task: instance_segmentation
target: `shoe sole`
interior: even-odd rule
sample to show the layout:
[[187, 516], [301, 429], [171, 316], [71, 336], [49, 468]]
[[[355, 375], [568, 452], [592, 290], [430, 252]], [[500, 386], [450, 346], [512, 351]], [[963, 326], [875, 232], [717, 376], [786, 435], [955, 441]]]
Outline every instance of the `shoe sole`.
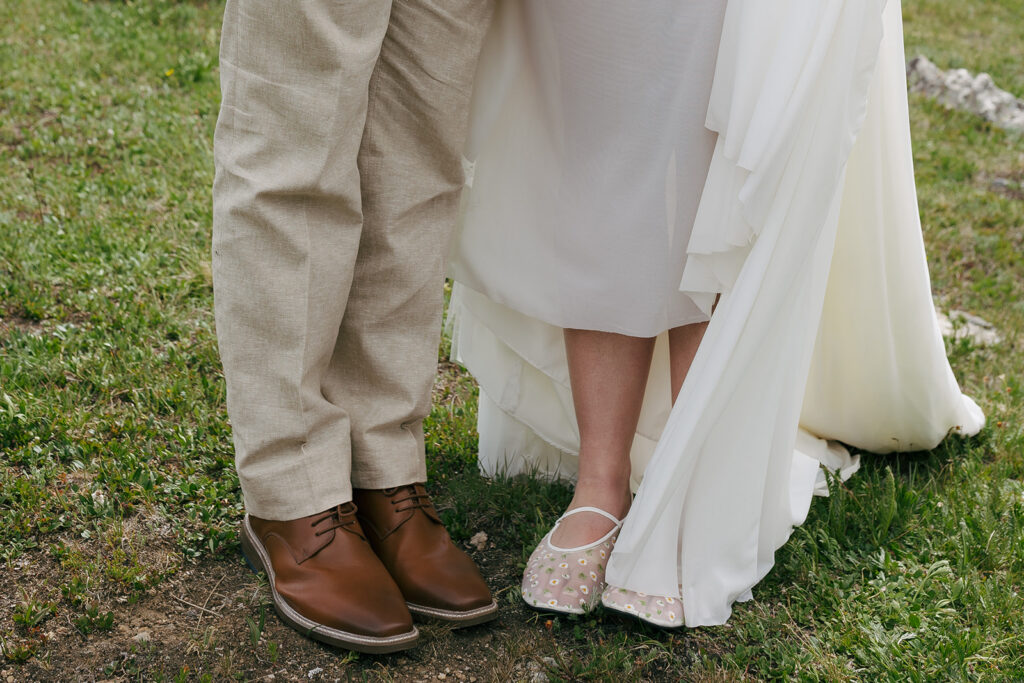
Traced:
[[551, 615], [572, 616], [582, 616], [592, 612], [594, 608], [588, 610], [574, 611], [555, 609], [548, 606], [534, 605], [524, 599], [523, 604], [528, 608], [539, 613]]
[[618, 616], [627, 617], [634, 621], [639, 622], [649, 627], [666, 631], [678, 631], [686, 627], [685, 623], [673, 624], [663, 624], [648, 620], [638, 614], [601, 603], [603, 609]]
[[393, 636], [376, 637], [363, 635], [332, 628], [313, 621], [302, 615], [288, 604], [275, 587], [275, 576], [268, 554], [256, 537], [251, 527], [247, 514], [242, 523], [241, 543], [244, 556], [253, 568], [266, 574], [270, 588], [274, 607], [277, 614], [287, 625], [309, 638], [334, 646], [369, 654], [386, 654], [409, 649], [415, 646], [419, 639], [418, 629], [414, 626], [410, 632]]
[[483, 607], [465, 611], [446, 610], [424, 606], [409, 602], [405, 604], [414, 617], [418, 617], [445, 622], [456, 628], [464, 628], [484, 623], [495, 619], [498, 614], [498, 606], [496, 601], [492, 600], [490, 604]]

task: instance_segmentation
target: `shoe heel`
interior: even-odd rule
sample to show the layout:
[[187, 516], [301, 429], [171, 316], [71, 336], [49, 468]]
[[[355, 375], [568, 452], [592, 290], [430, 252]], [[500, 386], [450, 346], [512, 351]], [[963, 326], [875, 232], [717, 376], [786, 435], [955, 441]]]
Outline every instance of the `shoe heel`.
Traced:
[[262, 563], [260, 562], [258, 554], [252, 544], [245, 526], [245, 522], [243, 522], [243, 527], [240, 533], [240, 539], [242, 554], [246, 564], [251, 571], [256, 574], [263, 573]]

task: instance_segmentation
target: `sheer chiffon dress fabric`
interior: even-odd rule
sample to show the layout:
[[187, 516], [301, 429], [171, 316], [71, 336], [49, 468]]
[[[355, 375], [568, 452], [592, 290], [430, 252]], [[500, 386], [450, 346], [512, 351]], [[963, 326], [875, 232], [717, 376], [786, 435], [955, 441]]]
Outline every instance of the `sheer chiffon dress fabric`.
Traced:
[[[476, 109], [467, 156], [481, 159], [466, 204], [466, 225], [457, 242], [460, 254], [451, 264], [454, 278], [500, 303], [555, 326], [605, 330], [636, 336], [654, 336], [672, 327], [707, 320], [707, 315], [678, 287], [686, 261], [686, 249], [716, 137], [704, 127], [725, 0], [645, 0], [643, 4], [570, 0], [515, 0], [501, 3], [499, 23], [484, 49], [489, 52], [476, 86]], [[507, 51], [515, 51], [510, 64], [504, 62]]]
[[[724, 624], [736, 600], [745, 600], [774, 563], [774, 554], [806, 516], [813, 493], [826, 493], [822, 465], [849, 477], [859, 464], [838, 441], [876, 453], [933, 448], [952, 431], [974, 435], [984, 424], [983, 412], [960, 390], [947, 360], [932, 300], [913, 177], [900, 6], [898, 0], [729, 0], [725, 5], [704, 124], [716, 134], [677, 288], [706, 316], [716, 295], [723, 294], [676, 404], [670, 405], [667, 341], [660, 335], [631, 460], [636, 498], [611, 555], [606, 578], [611, 586], [682, 600], [687, 626]], [[560, 33], [537, 3], [503, 2], [485, 49], [474, 105], [472, 154], [477, 165], [450, 271], [457, 281], [450, 310], [454, 357], [470, 369], [480, 383], [480, 467], [486, 474], [527, 472], [571, 478], [575, 472], [578, 441], [559, 320], [542, 315], [558, 291], [530, 300], [535, 271], [490, 278], [512, 248], [537, 257], [537, 269], [559, 268], [534, 230], [534, 186], [525, 176], [550, 177], [557, 156], [520, 157], [519, 151], [555, 138], [575, 120], [517, 115], [523, 93], [558, 95], [557, 68], [546, 68], [550, 54], [530, 50], [537, 32]], [[630, 279], [614, 266], [619, 243], [593, 238], [586, 253], [610, 249], [608, 265], [618, 283]], [[651, 24], [669, 26], [683, 3], [651, 4]], [[618, 204], [621, 192], [610, 186], [592, 190], [586, 199], [600, 208]], [[608, 332], [637, 310], [629, 300], [609, 310]], [[655, 171], [636, 171], [622, 182], [649, 182]], [[593, 60], [591, 78], [600, 79], [603, 62]], [[595, 260], [590, 278], [605, 276]], [[571, 305], [589, 309], [594, 302], [580, 299]], [[685, 96], [694, 96], [686, 82], [678, 82]], [[642, 288], [631, 291], [638, 301], [647, 297]]]

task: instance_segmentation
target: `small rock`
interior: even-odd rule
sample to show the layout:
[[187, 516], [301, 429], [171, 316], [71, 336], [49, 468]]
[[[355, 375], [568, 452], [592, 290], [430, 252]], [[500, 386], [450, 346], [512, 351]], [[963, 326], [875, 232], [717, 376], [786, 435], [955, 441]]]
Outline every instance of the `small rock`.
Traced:
[[541, 664], [535, 660], [531, 660], [527, 662], [526, 667], [530, 675], [528, 680], [532, 683], [547, 683], [549, 679]]
[[485, 532], [481, 531], [472, 536], [469, 543], [479, 551], [485, 550], [488, 540], [488, 536]]
[[133, 637], [134, 641], [141, 644], [149, 643], [151, 639], [151, 634], [147, 630], [142, 630]]
[[307, 678], [311, 680], [316, 676], [317, 676], [324, 671], [321, 667], [317, 667], [312, 669], [307, 672]]
[[968, 111], [1006, 129], [1024, 131], [1024, 100], [998, 88], [989, 74], [983, 73], [976, 76], [964, 69], [942, 70], [923, 56], [917, 56], [908, 63], [907, 72], [911, 90], [923, 93], [933, 98], [946, 107]]
[[978, 346], [988, 346], [998, 344], [1003, 340], [992, 324], [981, 318], [965, 312], [954, 310], [947, 315], [938, 312], [938, 318], [940, 330], [943, 336], [956, 339], [969, 339]]

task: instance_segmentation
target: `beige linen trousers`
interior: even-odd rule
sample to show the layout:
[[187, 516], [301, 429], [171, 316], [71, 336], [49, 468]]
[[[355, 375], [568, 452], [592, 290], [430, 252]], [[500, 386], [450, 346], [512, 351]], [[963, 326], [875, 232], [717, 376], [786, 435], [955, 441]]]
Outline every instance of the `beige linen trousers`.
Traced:
[[469, 97], [478, 54], [492, 11], [492, 0], [227, 0], [220, 56], [222, 103], [215, 134], [213, 265], [216, 324], [240, 479], [247, 510], [258, 517], [285, 520], [311, 515], [351, 499], [351, 488], [384, 488], [426, 479], [422, 423], [429, 411], [442, 315], [444, 262], [463, 184], [461, 153], [467, 126]]

